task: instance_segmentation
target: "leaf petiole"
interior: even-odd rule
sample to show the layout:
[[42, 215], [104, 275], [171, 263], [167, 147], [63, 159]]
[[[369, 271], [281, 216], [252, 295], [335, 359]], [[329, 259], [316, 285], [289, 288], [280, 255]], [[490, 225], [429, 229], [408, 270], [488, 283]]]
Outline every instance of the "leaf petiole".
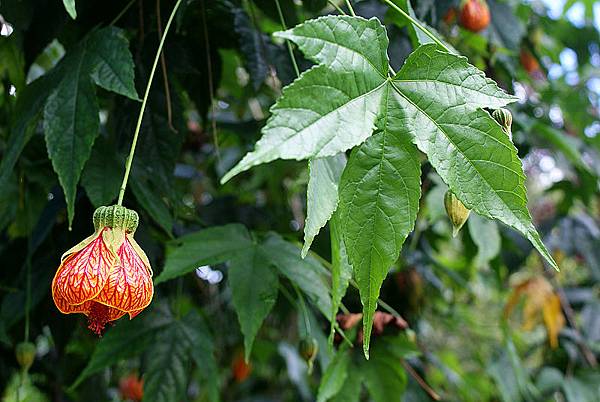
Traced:
[[401, 14], [415, 26], [419, 29], [434, 41], [438, 45], [444, 49], [449, 53], [452, 53], [448, 47], [442, 42], [432, 33], [415, 19], [390, 0], [381, 0], [387, 4]]

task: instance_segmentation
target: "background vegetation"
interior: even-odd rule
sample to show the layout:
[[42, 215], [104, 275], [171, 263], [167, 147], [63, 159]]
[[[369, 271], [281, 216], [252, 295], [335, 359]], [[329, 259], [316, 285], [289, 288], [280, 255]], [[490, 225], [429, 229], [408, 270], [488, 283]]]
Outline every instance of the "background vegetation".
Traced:
[[[474, 213], [455, 238], [442, 203], [447, 186], [423, 157], [420, 208], [415, 227], [382, 287], [368, 362], [363, 356], [360, 319], [361, 299], [353, 281], [343, 300], [333, 347], [328, 344], [332, 299], [330, 262], [336, 260], [335, 233], [326, 226], [316, 238], [306, 260], [300, 257], [306, 213], [307, 162], [280, 160], [254, 168], [222, 185], [218, 181], [255, 144], [277, 98], [296, 75], [285, 41], [270, 34], [283, 28], [275, 0], [184, 0], [168, 38], [150, 95], [124, 206], [137, 210], [142, 220], [135, 237], [148, 255], [155, 271], [156, 294], [152, 305], [132, 322], [122, 318], [99, 339], [87, 330], [82, 316], [60, 314], [53, 305], [49, 286], [63, 252], [93, 232], [91, 217], [96, 206], [112, 204], [116, 198], [149, 70], [173, 2], [150, 0], [121, 2], [32, 0], [1, 0], [0, 9], [0, 385], [3, 401], [96, 401], [116, 400], [183, 401], [403, 400], [408, 401], [597, 401], [600, 394], [600, 204], [598, 176], [600, 172], [600, 15], [594, 1], [489, 1], [490, 25], [478, 34], [461, 27], [458, 1], [412, 0], [414, 15], [519, 101], [509, 106], [513, 116], [513, 141], [522, 160], [533, 221], [561, 270], [554, 271], [519, 233]], [[376, 17], [388, 28], [390, 64], [397, 72], [419, 41], [414, 27], [384, 1], [352, 1], [357, 16]], [[319, 15], [350, 13], [345, 2], [279, 0], [288, 28]], [[35, 343], [35, 359], [28, 373], [20, 369], [14, 350], [23, 340]], [[319, 345], [312, 371], [303, 357], [313, 342]], [[302, 72], [313, 64], [295, 48], [295, 58]], [[232, 282], [230, 271], [246, 274]], [[408, 11], [405, 0], [393, 2]]]

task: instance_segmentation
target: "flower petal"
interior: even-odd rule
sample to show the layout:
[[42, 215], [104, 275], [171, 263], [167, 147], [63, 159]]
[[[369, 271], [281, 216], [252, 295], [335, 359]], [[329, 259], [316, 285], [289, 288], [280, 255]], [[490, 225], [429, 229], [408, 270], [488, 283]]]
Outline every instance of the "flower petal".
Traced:
[[150, 303], [153, 296], [153, 283], [152, 283], [150, 266], [144, 252], [139, 247], [131, 235], [128, 234], [118, 251], [119, 261], [115, 267], [110, 273], [107, 281], [103, 289], [94, 300], [98, 302], [118, 309], [130, 313], [130, 317], [136, 315]]
[[[72, 254], [64, 255], [60, 266], [53, 280], [52, 291], [55, 302], [60, 311], [59, 303], [63, 307], [65, 302], [70, 305], [78, 305], [94, 298], [104, 287], [110, 271], [117, 262], [117, 256], [111, 244], [104, 241], [107, 236], [112, 239], [113, 235], [111, 229], [105, 228], [70, 250], [75, 250]], [[87, 242], [82, 248], [77, 249], [81, 244]]]
[[70, 304], [57, 292], [53, 292], [53, 296], [55, 304], [59, 311], [64, 314], [80, 313], [88, 315], [91, 307], [92, 301], [87, 301], [83, 303], [75, 305]]

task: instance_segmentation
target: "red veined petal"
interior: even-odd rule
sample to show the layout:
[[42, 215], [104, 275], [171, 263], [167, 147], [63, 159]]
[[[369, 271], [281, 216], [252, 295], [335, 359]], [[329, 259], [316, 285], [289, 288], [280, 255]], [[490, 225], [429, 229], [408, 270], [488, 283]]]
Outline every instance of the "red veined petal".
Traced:
[[82, 248], [64, 258], [53, 280], [52, 291], [55, 299], [62, 303], [62, 298], [68, 305], [76, 305], [81, 304], [93, 298], [101, 291], [105, 284], [112, 267], [116, 264], [117, 257], [113, 250], [113, 246], [105, 242], [106, 235], [110, 234], [111, 229], [104, 228], [93, 237], [85, 240], [90, 242]]
[[80, 313], [88, 315], [92, 301], [87, 301], [83, 303], [75, 305], [70, 304], [58, 293], [53, 292], [53, 298], [56, 306], [61, 313], [65, 314]]
[[118, 251], [119, 261], [110, 273], [103, 289], [94, 300], [106, 305], [110, 306], [129, 313], [131, 318], [136, 315], [150, 303], [153, 295], [153, 286], [149, 264], [145, 255], [137, 245], [130, 234], [128, 234]]

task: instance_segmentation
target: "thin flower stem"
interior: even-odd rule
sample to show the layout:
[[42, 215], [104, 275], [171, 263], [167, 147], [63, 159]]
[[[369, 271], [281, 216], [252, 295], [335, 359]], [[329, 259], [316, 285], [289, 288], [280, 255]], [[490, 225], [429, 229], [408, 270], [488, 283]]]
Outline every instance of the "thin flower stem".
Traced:
[[355, 12], [351, 4], [350, 0], [345, 0], [345, 2], [349, 10], [351, 15], [354, 16], [356, 16]]
[[336, 9], [340, 14], [345, 15], [347, 14], [332, 0], [328, 0], [328, 3]]
[[133, 4], [136, 1], [134, 0], [130, 0], [129, 2], [121, 11], [111, 22], [109, 25], [112, 26], [117, 23], [120, 19], [129, 9]]
[[[161, 60], [160, 58], [165, 93], [168, 125], [172, 132], [177, 132], [172, 123], [172, 104], [169, 85], [168, 74], [165, 56], [164, 52], [161, 52]], [[156, 0], [157, 28], [159, 40], [161, 38], [163, 33], [162, 26], [161, 7], [160, 0]]]
[[173, 9], [166, 25], [157, 50], [146, 88], [136, 126], [129, 155], [126, 163], [126, 167], [118, 198], [118, 205], [122, 205], [122, 203], [130, 172], [139, 134], [144, 113], [147, 103], [151, 86], [154, 76], [160, 57], [166, 37], [168, 33], [173, 20], [179, 7], [183, 0], [178, 0]]
[[312, 336], [312, 332], [311, 328], [310, 319], [308, 314], [308, 310], [305, 303], [304, 299], [301, 293], [296, 284], [293, 284], [293, 286], [298, 298], [301, 312], [305, 325], [306, 332], [308, 336]]
[[452, 53], [449, 48], [419, 22], [395, 4], [390, 0], [381, 0], [387, 4], [401, 14], [415, 26], [419, 29], [434, 41], [438, 45], [444, 49], [449, 53]]
[[[300, 75], [299, 70], [293, 50], [292, 46], [289, 40], [286, 40], [288, 51], [297, 77], [298, 76]], [[287, 27], [285, 21], [280, 4], [279, 0], [275, 0], [276, 5], [280, 20], [280, 22], [284, 30], [287, 30]]]

